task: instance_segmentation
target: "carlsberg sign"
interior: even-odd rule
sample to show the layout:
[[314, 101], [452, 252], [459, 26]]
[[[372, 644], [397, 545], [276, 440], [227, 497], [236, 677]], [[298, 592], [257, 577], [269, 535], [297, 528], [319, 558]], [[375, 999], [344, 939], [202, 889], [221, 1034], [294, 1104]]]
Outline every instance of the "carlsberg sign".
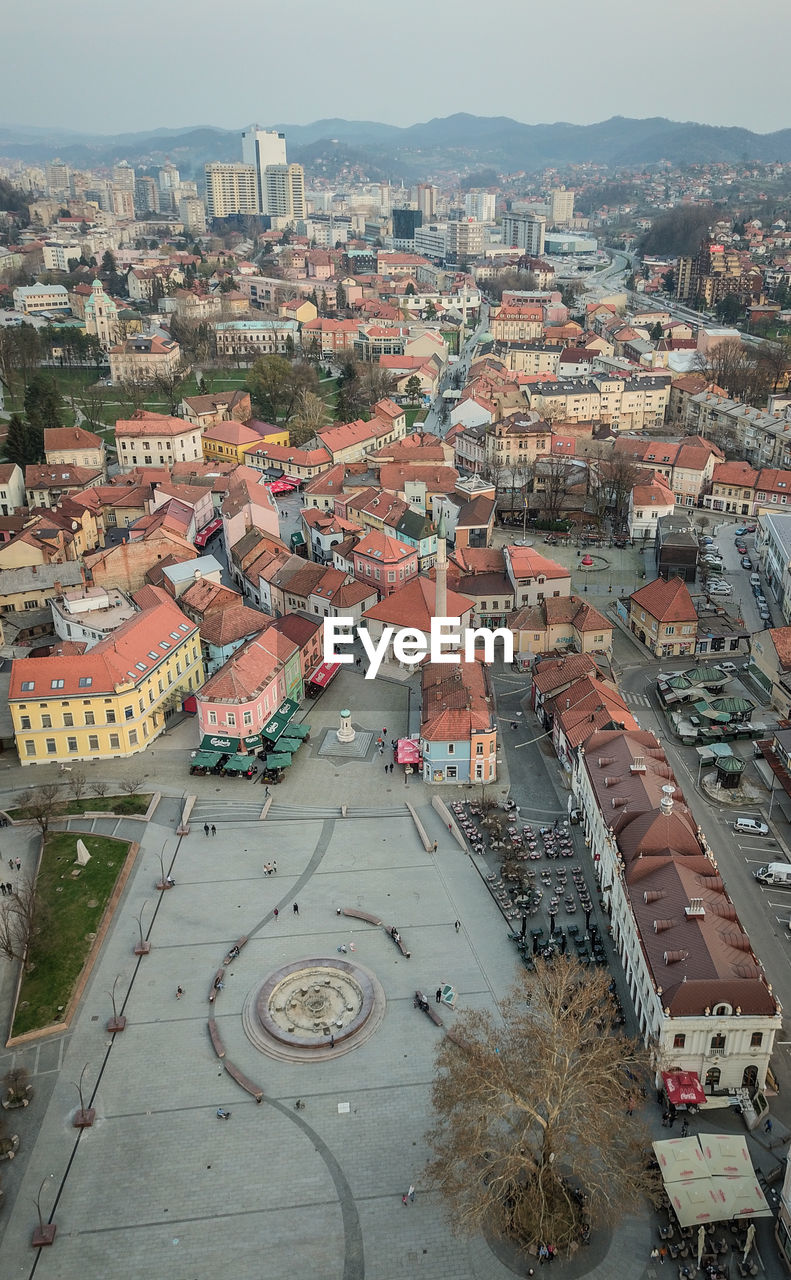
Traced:
[[323, 627], [323, 662], [352, 664], [355, 655], [342, 650], [351, 648], [357, 635], [370, 662], [364, 678], [374, 680], [390, 648], [397, 663], [414, 664], [429, 655], [431, 662], [453, 664], [476, 659], [476, 647], [483, 650], [484, 661], [494, 661], [495, 640], [501, 640], [503, 648], [503, 661], [513, 662], [513, 635], [509, 629], [460, 628], [457, 618], [433, 618], [429, 635], [419, 629], [384, 626], [380, 640], [376, 644], [364, 626], [357, 626], [352, 617], [324, 618]]

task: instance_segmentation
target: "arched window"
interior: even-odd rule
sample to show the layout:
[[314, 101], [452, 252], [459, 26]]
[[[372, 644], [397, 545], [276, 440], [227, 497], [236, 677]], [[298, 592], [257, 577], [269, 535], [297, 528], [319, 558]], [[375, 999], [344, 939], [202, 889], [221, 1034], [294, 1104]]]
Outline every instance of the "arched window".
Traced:
[[719, 1068], [712, 1068], [707, 1071], [704, 1083], [704, 1089], [710, 1094], [719, 1088], [721, 1073]]
[[744, 1069], [742, 1080], [742, 1087], [748, 1089], [755, 1089], [757, 1085], [758, 1072], [756, 1065], [751, 1065]]

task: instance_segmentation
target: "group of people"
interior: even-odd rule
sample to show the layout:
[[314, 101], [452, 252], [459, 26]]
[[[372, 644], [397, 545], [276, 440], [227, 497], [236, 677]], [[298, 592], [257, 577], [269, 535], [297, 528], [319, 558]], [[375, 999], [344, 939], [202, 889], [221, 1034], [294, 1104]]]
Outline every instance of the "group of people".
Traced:
[[213, 837], [216, 836], [216, 828], [215, 824], [204, 823], [204, 833], [207, 838], [210, 832]]
[[274, 860], [270, 863], [264, 863], [264, 874], [268, 876], [274, 873], [277, 873], [277, 862], [278, 861]]

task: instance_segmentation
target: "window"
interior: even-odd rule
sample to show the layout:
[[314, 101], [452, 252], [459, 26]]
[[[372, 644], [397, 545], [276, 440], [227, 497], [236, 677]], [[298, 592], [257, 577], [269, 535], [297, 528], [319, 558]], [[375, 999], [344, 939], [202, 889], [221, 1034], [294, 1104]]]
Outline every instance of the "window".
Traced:
[[476, 743], [476, 755], [483, 755], [483, 743]]
[[763, 1036], [761, 1032], [754, 1032], [751, 1036], [750, 1047], [753, 1048], [761, 1047], [762, 1041]]
[[46, 746], [47, 754], [52, 755], [56, 754], [56, 743], [54, 739], [49, 739], [49, 737], [46, 741]]
[[29, 730], [31, 726], [30, 716], [20, 716], [20, 728], [23, 730]]
[[131, 706], [126, 706], [124, 709], [124, 715], [126, 720], [130, 720], [134, 718], [134, 708]]
[[449, 742], [448, 747], [448, 754], [451, 755], [455, 753], [455, 744]]
[[216, 712], [210, 710], [208, 717], [209, 724], [216, 726], [217, 722], [217, 717]]
[[93, 711], [86, 711], [85, 716], [85, 723], [88, 727], [95, 724], [95, 716]]
[[120, 745], [119, 736], [118, 734], [112, 733], [109, 737], [109, 744], [111, 750], [118, 750]]
[[447, 780], [452, 780], [457, 778], [457, 767], [454, 765], [450, 766], [447, 766], [445, 772]]
[[228, 712], [226, 717], [227, 723], [229, 727], [236, 727], [236, 718], [235, 713]]
[[725, 1036], [721, 1034], [717, 1034], [712, 1037], [710, 1043], [710, 1051], [719, 1055], [724, 1053], [725, 1049]]
[[243, 722], [244, 726], [251, 726], [253, 721], [252, 716], [252, 712], [246, 710], [243, 714]]
[[65, 683], [63, 679], [53, 679], [51, 682], [51, 686], [52, 690], [64, 688]]
[[116, 713], [114, 709], [108, 708], [106, 712], [106, 722], [109, 724], [116, 724]]
[[51, 716], [47, 713], [42, 715], [42, 728], [52, 728], [52, 723]]
[[129, 734], [129, 742], [131, 746], [136, 746], [138, 743], [138, 734], [136, 730], [132, 730]]
[[67, 748], [70, 753], [76, 753], [78, 749], [77, 737], [69, 736], [67, 739]]
[[89, 735], [89, 749], [92, 751], [99, 751], [99, 740], [98, 735]]
[[684, 1033], [680, 1034], [676, 1034], [674, 1037], [673, 1046], [676, 1049], [683, 1049], [685, 1046], [686, 1037]]
[[26, 692], [29, 691], [33, 691], [35, 687], [35, 683], [32, 681], [23, 681], [21, 685], [21, 690]]
[[25, 751], [27, 756], [32, 757], [36, 755], [35, 742], [31, 740], [25, 740]]

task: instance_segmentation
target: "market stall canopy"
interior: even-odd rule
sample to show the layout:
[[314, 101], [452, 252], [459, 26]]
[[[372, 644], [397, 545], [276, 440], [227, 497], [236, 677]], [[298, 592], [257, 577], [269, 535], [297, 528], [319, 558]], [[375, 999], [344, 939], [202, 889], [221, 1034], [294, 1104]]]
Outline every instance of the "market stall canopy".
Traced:
[[276, 742], [283, 734], [289, 722], [293, 717], [298, 709], [298, 703], [291, 699], [285, 699], [274, 715], [262, 729], [262, 737], [272, 742]]
[[286, 753], [271, 753], [266, 756], [265, 763], [266, 768], [273, 770], [287, 768], [291, 763], [291, 756]]
[[227, 761], [224, 767], [227, 772], [247, 772], [255, 763], [254, 757], [247, 755], [236, 755]]
[[695, 1072], [687, 1071], [679, 1072], [663, 1072], [662, 1076], [665, 1090], [668, 1100], [673, 1106], [686, 1105], [700, 1105], [706, 1102], [706, 1094]]
[[418, 764], [421, 758], [419, 742], [413, 739], [399, 739], [397, 743], [396, 754], [396, 759], [399, 764]]
[[[681, 1227], [695, 1226], [707, 1221], [716, 1221], [771, 1215], [771, 1211], [755, 1176], [744, 1140], [732, 1135], [706, 1135], [702, 1142], [696, 1136], [652, 1143], [659, 1164], [666, 1192]], [[738, 1171], [730, 1175], [730, 1169]]]
[[311, 726], [307, 724], [290, 724], [288, 730], [288, 734], [289, 738], [294, 739], [298, 738], [303, 741], [309, 736]]
[[703, 1152], [697, 1136], [667, 1140], [655, 1143], [654, 1146], [664, 1182], [686, 1181], [706, 1176], [708, 1172]]
[[714, 1175], [733, 1177], [738, 1176], [751, 1176], [752, 1166], [746, 1139], [741, 1135], [700, 1134], [700, 1143], [709, 1171]]
[[322, 663], [316, 669], [309, 678], [309, 683], [325, 688], [335, 676], [340, 668], [341, 663]]
[[699, 684], [720, 685], [726, 683], [729, 677], [722, 672], [719, 668], [713, 667], [699, 666], [687, 670], [682, 673], [685, 678], [692, 683]]
[[278, 750], [282, 752], [288, 752], [292, 755], [296, 753], [302, 744], [301, 740], [285, 736], [278, 740]]
[[712, 703], [715, 710], [726, 713], [730, 715], [744, 715], [750, 712], [754, 709], [754, 704], [745, 698], [735, 697], [716, 698]]
[[191, 767], [207, 768], [207, 769], [215, 767], [220, 761], [222, 753], [209, 751], [199, 751], [191, 761]]

